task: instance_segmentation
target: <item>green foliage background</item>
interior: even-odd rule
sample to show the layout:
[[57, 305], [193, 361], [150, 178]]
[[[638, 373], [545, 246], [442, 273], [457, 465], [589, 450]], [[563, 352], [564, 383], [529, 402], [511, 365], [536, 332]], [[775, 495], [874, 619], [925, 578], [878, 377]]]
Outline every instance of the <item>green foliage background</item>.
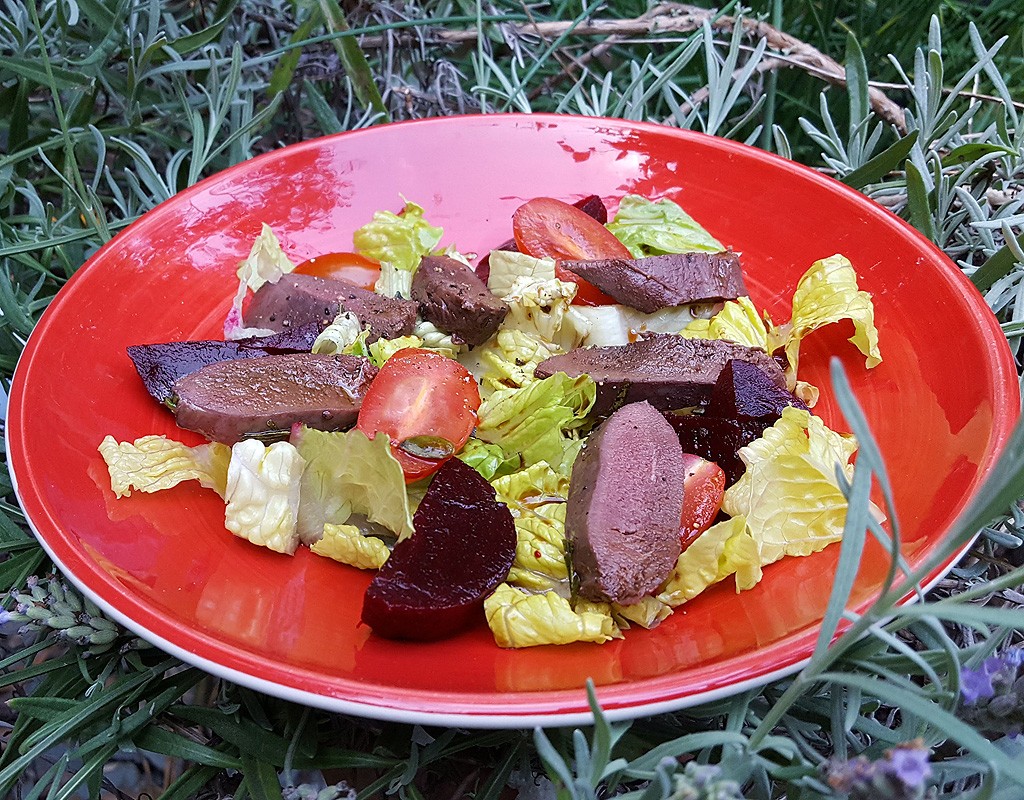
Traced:
[[[51, 298], [91, 253], [141, 214], [197, 180], [258, 153], [305, 138], [406, 118], [458, 113], [544, 110], [657, 121], [748, 141], [826, 170], [908, 219], [950, 254], [983, 291], [1016, 351], [1024, 328], [1021, 177], [1024, 173], [1024, 32], [1016, 0], [880, 3], [774, 0], [716, 10], [627, 2], [470, 3], [248, 2], [146, 2], [142, 0], [6, 1], [0, 9], [0, 376], [7, 385], [26, 337]], [[876, 789], [873, 796], [1018, 797], [1024, 795], [1021, 740], [1006, 736], [1005, 724], [966, 713], [959, 697], [961, 670], [1020, 640], [1024, 477], [1024, 433], [1017, 431], [1003, 460], [940, 553], [916, 575], [897, 579], [875, 606], [830, 647], [866, 535], [899, 546], [867, 516], [866, 495], [873, 481], [888, 491], [884, 467], [841, 374], [834, 375], [836, 393], [864, 446], [850, 490], [851, 513], [830, 610], [813, 661], [795, 677], [709, 706], [614, 726], [601, 718], [588, 730], [469, 732], [377, 723], [306, 709], [210, 678], [159, 653], [109, 622], [56, 576], [25, 525], [5, 469], [0, 478], [0, 589], [13, 589], [3, 608], [32, 607], [25, 632], [8, 622], [0, 659], [0, 683], [9, 710], [1, 717], [0, 796], [31, 798], [118, 797], [143, 791], [163, 797], [300, 797], [330, 782], [321, 797], [345, 796], [336, 783], [346, 780], [361, 796], [508, 798], [507, 784], [541, 784], [564, 797], [841, 797], [826, 779], [829, 759], [882, 758], [887, 749], [910, 742], [931, 752], [932, 778], [914, 787]], [[902, 610], [893, 606], [927, 571], [981, 531], [971, 553], [926, 601]], [[718, 766], [718, 788], [703, 786], [687, 763]], [[140, 767], [134, 786], [118, 785], [112, 766], [128, 761]], [[643, 28], [652, 17], [693, 22], [668, 33]], [[733, 22], [739, 14], [771, 25], [756, 32]], [[1024, 697], [1010, 697], [1012, 719], [1024, 719]], [[584, 32], [596, 20], [608, 25], [599, 35]]]

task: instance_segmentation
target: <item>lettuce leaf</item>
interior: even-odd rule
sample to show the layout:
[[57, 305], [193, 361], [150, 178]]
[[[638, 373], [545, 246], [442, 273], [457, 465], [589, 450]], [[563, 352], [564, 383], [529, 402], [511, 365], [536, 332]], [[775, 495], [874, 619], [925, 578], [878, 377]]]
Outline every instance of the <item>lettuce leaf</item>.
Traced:
[[[559, 474], [547, 462], [537, 462], [518, 472], [493, 480], [491, 484], [495, 490], [498, 501], [508, 506], [514, 514], [535, 513], [538, 508], [551, 503], [563, 503], [568, 495], [569, 479], [567, 474]], [[564, 505], [562, 518], [564, 522]]]
[[113, 493], [118, 497], [130, 496], [133, 489], [148, 493], [169, 489], [185, 480], [198, 480], [203, 487], [213, 489], [223, 498], [225, 494], [231, 449], [228, 445], [213, 442], [191, 447], [162, 436], [144, 436], [134, 441], [119, 443], [108, 434], [98, 448], [107, 465]]
[[800, 342], [807, 333], [831, 323], [846, 319], [853, 321], [855, 334], [849, 339], [866, 358], [866, 367], [872, 368], [882, 361], [878, 346], [878, 334], [874, 322], [874, 311], [870, 293], [859, 290], [856, 274], [850, 261], [841, 255], [837, 254], [815, 262], [799, 281], [793, 296], [793, 315], [786, 328], [785, 352], [794, 377], [798, 366]]
[[361, 569], [379, 569], [390, 555], [390, 551], [382, 539], [376, 537], [364, 535], [358, 527], [353, 525], [341, 525], [325, 524], [322, 537], [311, 545], [312, 552]]
[[508, 329], [499, 329], [495, 337], [474, 351], [472, 360], [468, 356], [459, 360], [478, 378], [483, 396], [501, 389], [520, 388], [535, 380], [534, 372], [537, 365], [548, 358], [561, 353], [561, 349], [534, 334], [522, 330]]
[[483, 441], [498, 444], [508, 457], [519, 455], [522, 465], [527, 466], [542, 461], [558, 466], [562, 465], [570, 451], [571, 432], [584, 424], [584, 418], [593, 405], [596, 395], [596, 385], [589, 376], [570, 377], [563, 373], [557, 373], [542, 380], [536, 380], [523, 387], [496, 391], [483, 401], [479, 410], [476, 436]]
[[646, 333], [678, 333], [695, 320], [709, 313], [711, 306], [706, 303], [695, 303], [688, 305], [667, 307], [649, 315], [621, 304], [611, 304], [603, 306], [574, 306], [573, 310], [590, 324], [589, 331], [580, 344], [587, 346], [618, 346], [632, 342]]
[[504, 299], [509, 307], [509, 312], [502, 324], [503, 329], [524, 331], [552, 344], [564, 353], [578, 346], [590, 331], [590, 323], [570, 305], [578, 290], [575, 283], [562, 281], [556, 278], [544, 280], [520, 276], [514, 281]]
[[277, 442], [268, 447], [256, 440], [244, 440], [233, 445], [227, 473], [225, 527], [235, 535], [278, 552], [293, 554], [299, 543], [297, 528], [301, 477], [305, 463], [294, 446], [287, 442]]
[[716, 524], [706, 530], [681, 553], [671, 574], [663, 586], [658, 596], [660, 600], [672, 607], [680, 605], [695, 597], [710, 586], [734, 574], [738, 591], [749, 589], [761, 579], [761, 563], [758, 545], [747, 528], [746, 519], [742, 516], [736, 516]]
[[852, 478], [853, 466], [849, 462], [858, 447], [853, 435], [836, 433], [825, 426], [821, 419], [802, 409], [787, 407], [773, 427], [766, 429], [763, 437], [740, 449], [739, 454], [747, 468], [739, 480], [725, 492], [722, 509], [734, 517], [742, 516], [759, 548], [761, 565], [770, 564], [786, 555], [802, 556], [815, 552], [840, 539], [847, 514], [847, 501], [837, 483], [836, 470], [840, 469], [848, 479]]
[[770, 353], [780, 344], [776, 341], [777, 333], [771, 323], [760, 316], [749, 297], [741, 297], [726, 302], [721, 310], [711, 318], [694, 320], [681, 331], [681, 335], [687, 338], [726, 340], [750, 347], [762, 349]]
[[283, 275], [292, 272], [296, 265], [284, 254], [279, 241], [269, 226], [263, 223], [260, 232], [254, 242], [249, 255], [239, 265], [237, 272], [239, 286], [224, 324], [225, 339], [237, 339], [253, 336], [269, 335], [275, 332], [268, 329], [244, 327], [242, 319], [242, 305], [248, 290], [257, 291], [267, 282], [276, 283]]
[[344, 525], [353, 513], [364, 514], [370, 522], [379, 524], [396, 534], [400, 540], [413, 534], [411, 509], [401, 466], [392, 454], [388, 437], [379, 433], [371, 440], [358, 430], [341, 433], [320, 431], [303, 426], [291, 439], [307, 463], [302, 479], [301, 504], [299, 510], [299, 530], [304, 542], [311, 543], [321, 536], [326, 524]]
[[667, 199], [655, 202], [636, 195], [626, 195], [621, 201], [614, 218], [606, 226], [630, 251], [634, 258], [672, 253], [701, 252], [715, 253], [724, 251], [725, 247], [712, 236], [677, 204]]
[[425, 320], [418, 320], [411, 334], [421, 340], [420, 347], [437, 352], [447, 357], [455, 359], [467, 349], [465, 345], [454, 341], [451, 335], [443, 332], [432, 323]]
[[490, 253], [488, 262], [490, 270], [488, 280], [488, 288], [495, 295], [502, 298], [509, 294], [518, 278], [526, 278], [532, 281], [555, 280], [555, 260], [548, 258], [538, 259], [520, 252], [496, 250]]
[[484, 442], [476, 437], [470, 437], [460, 452], [455, 456], [475, 469], [488, 481], [500, 476], [509, 474], [519, 468], [519, 458], [506, 456], [504, 452], [498, 445]]
[[348, 348], [352, 348], [362, 335], [365, 341], [364, 329], [355, 315], [347, 311], [341, 311], [335, 318], [333, 322], [319, 334], [315, 340], [311, 351], [316, 354], [334, 355], [346, 352]]
[[673, 613], [673, 608], [661, 598], [649, 594], [636, 603], [624, 606], [616, 603], [611, 604], [611, 615], [620, 629], [628, 629], [631, 623], [638, 625], [646, 629], [652, 629]]
[[547, 644], [565, 644], [573, 642], [602, 642], [622, 637], [610, 614], [591, 610], [574, 612], [568, 601], [553, 591], [540, 594], [527, 593], [502, 583], [484, 602], [485, 616], [498, 646], [506, 648], [519, 648]]
[[[424, 208], [407, 200], [403, 210], [397, 215], [389, 211], [377, 211], [370, 222], [355, 231], [353, 235], [353, 243], [358, 253], [381, 263], [383, 278], [385, 265], [395, 270], [413, 273], [418, 266], [421, 258], [431, 252], [439, 243], [443, 234], [443, 229], [430, 225], [424, 218]], [[393, 296], [394, 292], [381, 292]], [[406, 298], [410, 295], [403, 293]]]

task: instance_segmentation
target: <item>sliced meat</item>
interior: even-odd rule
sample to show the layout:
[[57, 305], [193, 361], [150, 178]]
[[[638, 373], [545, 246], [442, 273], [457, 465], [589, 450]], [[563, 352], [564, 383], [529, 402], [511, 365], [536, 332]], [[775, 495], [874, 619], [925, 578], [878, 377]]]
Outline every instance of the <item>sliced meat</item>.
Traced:
[[483, 343], [492, 337], [509, 311], [508, 305], [490, 292], [484, 282], [466, 265], [454, 259], [441, 256], [428, 256], [421, 259], [412, 283], [412, 299], [419, 303], [419, 311], [424, 318], [455, 339], [472, 347]]
[[354, 424], [364, 395], [377, 371], [366, 358], [343, 355], [303, 354], [267, 355], [260, 359], [241, 359], [210, 364], [178, 380], [174, 386], [176, 398], [175, 415], [179, 426], [202, 434], [209, 439], [230, 444], [249, 437], [269, 439], [286, 437], [294, 423], [300, 423], [322, 430], [342, 430]]
[[756, 418], [769, 420], [768, 425], [774, 424], [788, 405], [807, 410], [807, 405], [786, 389], [778, 386], [757, 366], [738, 360], [731, 360], [722, 370], [711, 394], [706, 413], [713, 416], [740, 419]]
[[174, 396], [174, 383], [182, 377], [210, 364], [237, 359], [262, 357], [273, 354], [309, 352], [319, 332], [319, 326], [310, 324], [266, 337], [255, 337], [232, 341], [204, 340], [148, 344], [128, 346], [127, 350], [148, 392], [159, 402], [168, 404]]
[[332, 280], [304, 274], [289, 273], [275, 283], [267, 283], [255, 293], [244, 316], [246, 326], [263, 328], [278, 331], [310, 323], [317, 323], [321, 330], [333, 321], [341, 310], [352, 312], [362, 324], [370, 327], [369, 342], [382, 337], [388, 339], [410, 334], [415, 326], [418, 308], [417, 304], [409, 300], [385, 297], [340, 280]]
[[563, 261], [562, 266], [583, 278], [619, 302], [645, 313], [652, 313], [663, 308], [707, 301], [715, 302], [747, 295], [738, 255], [729, 251], [719, 254], [697, 253], [673, 254], [634, 259], [610, 259], [586, 261]]
[[706, 404], [721, 371], [730, 360], [737, 359], [750, 363], [763, 370], [771, 381], [781, 387], [785, 387], [785, 377], [777, 363], [763, 351], [720, 340], [689, 339], [673, 334], [654, 334], [645, 339], [619, 346], [581, 348], [545, 360], [536, 367], [535, 374], [538, 378], [548, 377], [556, 372], [564, 372], [572, 377], [587, 374], [597, 382], [597, 395], [594, 410], [598, 414], [603, 414], [626, 403], [647, 401], [660, 410], [672, 410]]
[[664, 416], [647, 403], [634, 403], [617, 410], [589, 437], [573, 468], [566, 508], [566, 535], [571, 544], [573, 564], [580, 578], [580, 593], [588, 599], [633, 604], [655, 590], [669, 575], [681, 551], [679, 531], [683, 500], [683, 453], [678, 438]]

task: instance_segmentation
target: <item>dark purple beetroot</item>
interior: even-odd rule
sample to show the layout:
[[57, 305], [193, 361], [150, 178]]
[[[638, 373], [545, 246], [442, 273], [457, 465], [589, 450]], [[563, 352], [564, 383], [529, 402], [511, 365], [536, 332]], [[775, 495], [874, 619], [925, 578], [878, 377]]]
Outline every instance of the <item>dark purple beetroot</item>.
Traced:
[[159, 402], [169, 406], [174, 396], [173, 386], [177, 380], [210, 364], [230, 360], [255, 358], [278, 354], [309, 352], [319, 332], [319, 326], [310, 324], [266, 337], [255, 337], [232, 341], [204, 340], [148, 344], [128, 346], [127, 350], [148, 392]]
[[[572, 204], [602, 224], [606, 224], [608, 220], [607, 210], [602, 199], [596, 195], [590, 195]], [[477, 276], [486, 283], [489, 277], [489, 251], [478, 263], [475, 269]], [[502, 250], [514, 252], [518, 252], [518, 247], [514, 238], [506, 241], [491, 250]]]
[[806, 404], [785, 389], [780, 387], [755, 365], [735, 359], [728, 362], [721, 372], [713, 390], [706, 411], [707, 415], [737, 419], [752, 418], [769, 419], [771, 424], [781, 416], [783, 410], [790, 405], [808, 411]]
[[738, 450], [763, 435], [765, 429], [773, 425], [774, 419], [733, 419], [703, 415], [685, 415], [668, 413], [666, 417], [675, 430], [683, 451], [716, 462], [725, 473], [727, 486], [732, 486], [742, 475], [746, 467], [738, 455]]
[[259, 360], [239, 359], [211, 364], [183, 377], [174, 385], [176, 421], [180, 427], [198, 432], [212, 440], [232, 444], [244, 438], [274, 439], [287, 437], [292, 426], [297, 423], [328, 431], [343, 430], [355, 423], [364, 396], [378, 370], [366, 358], [346, 355], [318, 355], [310, 353], [267, 355]]
[[580, 580], [580, 594], [591, 600], [634, 604], [656, 589], [668, 577], [681, 551], [679, 531], [684, 494], [683, 452], [671, 425], [647, 402], [627, 405], [612, 414], [588, 439], [573, 468], [566, 508], [565, 534], [572, 547], [573, 563]]
[[396, 639], [433, 640], [450, 636], [484, 618], [482, 612], [483, 601], [507, 576], [514, 560], [517, 538], [512, 516], [508, 507], [496, 501], [494, 490], [478, 472], [458, 459], [451, 458], [437, 472], [414, 516], [415, 534], [396, 545], [391, 555], [369, 585], [364, 598], [362, 620], [379, 636]]

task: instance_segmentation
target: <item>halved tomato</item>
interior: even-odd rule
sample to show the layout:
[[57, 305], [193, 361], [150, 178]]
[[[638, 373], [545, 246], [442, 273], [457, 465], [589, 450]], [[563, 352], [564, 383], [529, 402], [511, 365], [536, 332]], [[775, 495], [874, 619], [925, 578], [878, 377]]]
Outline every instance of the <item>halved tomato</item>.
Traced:
[[684, 551], [701, 533], [711, 526], [722, 505], [726, 479], [724, 471], [715, 463], [693, 454], [683, 454], [684, 476], [684, 499], [680, 527], [680, 537]]
[[[579, 208], [556, 199], [541, 196], [525, 203], [513, 213], [513, 233], [519, 251], [537, 258], [549, 257], [557, 261], [578, 260], [591, 260], [632, 257], [628, 249], [602, 224]], [[576, 302], [585, 305], [602, 305], [616, 303], [613, 299], [560, 265], [556, 265], [556, 275], [559, 279], [578, 283]]]
[[389, 436], [393, 453], [402, 466], [407, 483], [432, 475], [452, 455], [464, 446], [477, 422], [477, 411], [480, 405], [479, 388], [473, 376], [458, 362], [432, 351], [409, 348], [399, 351], [385, 362], [365, 394], [355, 427], [371, 437], [379, 431]]
[[379, 264], [356, 253], [347, 252], [325, 254], [313, 257], [297, 265], [294, 272], [330, 279], [344, 280], [362, 288], [372, 291], [376, 282], [380, 276]]

